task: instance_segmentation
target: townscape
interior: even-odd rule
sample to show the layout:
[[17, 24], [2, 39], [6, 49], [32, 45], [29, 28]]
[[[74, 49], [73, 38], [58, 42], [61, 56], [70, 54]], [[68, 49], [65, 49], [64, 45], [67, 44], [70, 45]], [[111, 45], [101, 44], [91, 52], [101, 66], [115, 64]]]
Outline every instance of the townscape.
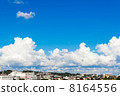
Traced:
[[115, 76], [117, 75], [105, 74], [99, 74], [101, 75], [95, 74], [81, 74], [77, 73], [77, 74], [70, 73], [64, 72], [66, 73], [49, 72], [45, 72], [33, 71], [26, 70], [22, 71], [15, 71], [11, 70], [7, 70], [5, 71], [1, 71], [0, 74], [0, 80], [120, 80], [120, 75]]

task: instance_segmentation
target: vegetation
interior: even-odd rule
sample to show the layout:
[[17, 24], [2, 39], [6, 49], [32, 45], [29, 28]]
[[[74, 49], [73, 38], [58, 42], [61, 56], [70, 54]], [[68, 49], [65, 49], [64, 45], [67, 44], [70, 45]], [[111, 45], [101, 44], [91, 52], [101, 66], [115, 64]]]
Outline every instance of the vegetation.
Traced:
[[49, 80], [47, 79], [40, 79], [43, 80]]
[[26, 80], [24, 78], [20, 78], [20, 80]]
[[56, 75], [63, 76], [61, 77], [70, 76], [75, 76], [77, 74], [67, 73], [68, 72], [62, 73], [53, 72], [50, 74]]
[[116, 79], [116, 80], [120, 80], [120, 76], [119, 75]]
[[6, 75], [10, 74], [12, 71], [13, 70], [4, 70], [6, 71], [1, 71], [0, 74], [2, 74], [2, 73]]
[[29, 72], [33, 72], [35, 71], [28, 70], [24, 70], [21, 72], [25, 73]]

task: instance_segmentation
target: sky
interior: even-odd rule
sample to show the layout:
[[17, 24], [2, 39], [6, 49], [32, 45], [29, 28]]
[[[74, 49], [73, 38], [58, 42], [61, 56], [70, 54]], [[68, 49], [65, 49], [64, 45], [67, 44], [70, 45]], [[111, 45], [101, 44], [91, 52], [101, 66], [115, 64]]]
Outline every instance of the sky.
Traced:
[[25, 68], [30, 69], [45, 71], [53, 71], [62, 72], [89, 73], [107, 73], [118, 74], [120, 70], [119, 71], [120, 55], [120, 50], [119, 52], [120, 44], [120, 14], [119, 9], [120, 11], [120, 1], [116, 0], [0, 0], [0, 62], [1, 70], [8, 69], [21, 70]]

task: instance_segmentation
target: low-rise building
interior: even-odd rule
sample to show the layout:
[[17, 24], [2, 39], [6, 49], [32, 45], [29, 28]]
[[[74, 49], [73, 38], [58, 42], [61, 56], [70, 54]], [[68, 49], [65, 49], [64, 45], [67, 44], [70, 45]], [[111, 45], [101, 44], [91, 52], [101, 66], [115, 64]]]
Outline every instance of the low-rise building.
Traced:
[[12, 76], [2, 75], [4, 76], [0, 76], [0, 80], [13, 80], [13, 76]]
[[35, 74], [33, 73], [35, 72], [30, 72], [22, 73], [24, 72], [13, 71], [13, 72], [8, 75], [11, 76], [18, 79], [15, 80], [18, 80], [19, 77], [19, 79], [30, 80], [35, 80], [36, 78]]

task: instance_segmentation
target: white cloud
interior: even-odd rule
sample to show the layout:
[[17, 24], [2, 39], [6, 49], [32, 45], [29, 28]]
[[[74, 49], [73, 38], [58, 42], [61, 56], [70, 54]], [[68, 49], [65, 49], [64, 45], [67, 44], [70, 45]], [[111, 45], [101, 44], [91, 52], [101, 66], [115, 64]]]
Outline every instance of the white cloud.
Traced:
[[23, 4], [25, 3], [21, 0], [14, 0], [13, 3], [18, 4]]
[[[72, 72], [85, 72], [83, 73], [96, 72], [101, 70], [102, 73], [109, 72], [107, 73], [114, 71], [111, 67], [117, 66], [116, 68], [120, 67], [120, 45], [120, 37], [118, 38], [114, 37], [110, 40], [108, 44], [100, 44], [96, 46], [96, 49], [98, 50], [90, 50], [90, 48], [85, 46], [87, 45], [85, 43], [81, 43], [80, 46], [80, 48], [70, 52], [66, 49], [59, 50], [58, 48], [57, 48], [52, 51], [50, 51], [50, 55], [49, 56], [45, 55], [45, 53], [43, 49], [41, 49], [37, 51], [35, 50], [36, 46], [34, 41], [30, 38], [28, 37], [23, 39], [21, 38], [17, 38], [13, 39], [15, 40], [14, 44], [7, 45], [0, 49], [0, 64], [1, 68], [5, 66], [12, 68], [16, 66], [19, 66], [18, 68], [21, 68], [20, 66], [25, 66], [22, 68], [32, 66], [33, 66], [43, 71], [59, 71], [63, 72], [67, 71]], [[107, 70], [104, 70], [104, 66], [105, 68]], [[102, 65], [102, 69], [101, 68]], [[89, 68], [90, 66], [90, 70]], [[118, 72], [117, 70], [116, 72]]]
[[105, 54], [105, 55], [112, 56], [110, 55], [115, 56], [120, 56], [120, 36], [118, 39], [115, 37], [113, 37], [109, 42], [108, 44], [101, 44], [96, 46], [96, 49], [98, 49], [98, 52], [101, 52]]
[[20, 11], [17, 12], [17, 17], [20, 18], [18, 17], [23, 17], [25, 19], [29, 19], [34, 17], [35, 15], [35, 13], [33, 12], [28, 13], [24, 13]]
[[22, 39], [20, 38], [15, 38], [15, 43], [13, 44], [11, 44], [7, 46], [5, 46], [1, 49], [0, 50], [0, 55], [1, 53], [0, 60], [0, 65], [9, 65], [7, 64], [14, 66], [30, 66], [36, 63], [37, 61], [42, 59], [43, 57], [44, 59], [45, 54], [44, 56], [44, 52], [41, 48], [39, 51], [35, 51], [34, 48], [36, 47], [35, 42], [31, 41], [33, 40], [31, 39], [27, 37], [27, 38]]
[[21, 5], [19, 4], [23, 4], [25, 3], [21, 0], [8, 0], [9, 3], [17, 4]]

